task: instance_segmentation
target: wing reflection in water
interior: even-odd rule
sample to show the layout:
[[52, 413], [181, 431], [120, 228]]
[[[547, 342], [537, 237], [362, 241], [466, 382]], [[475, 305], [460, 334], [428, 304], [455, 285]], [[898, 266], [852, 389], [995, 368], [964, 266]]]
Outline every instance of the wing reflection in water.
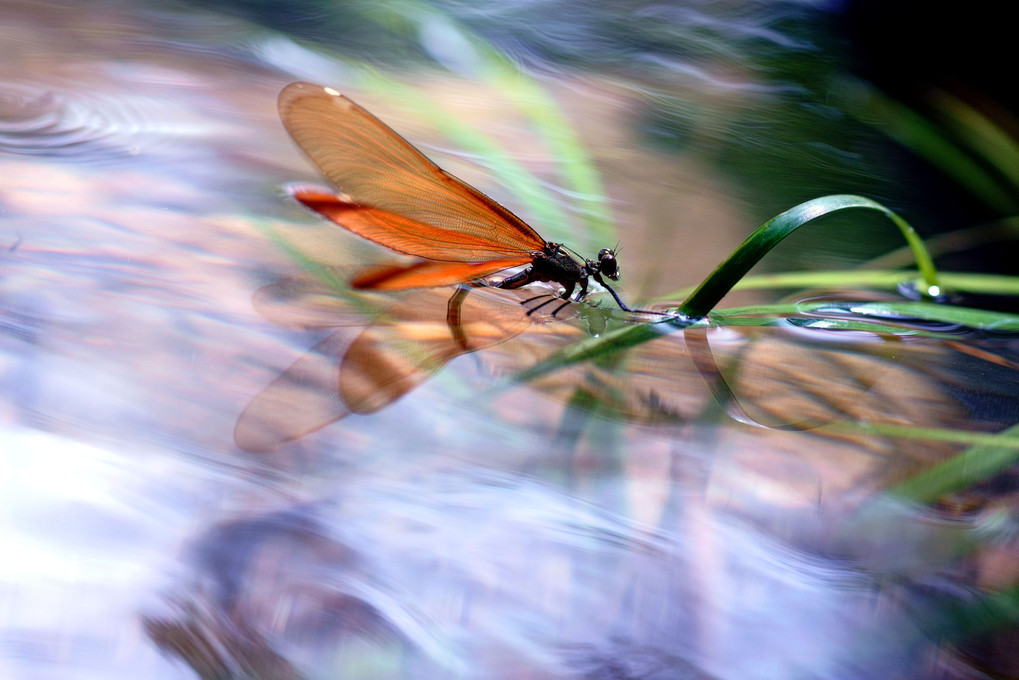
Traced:
[[522, 303], [534, 293], [489, 288], [461, 289], [438, 288], [417, 290], [391, 304], [366, 326], [355, 301], [335, 295], [320, 279], [289, 279], [260, 290], [255, 297], [256, 308], [273, 321], [307, 328], [345, 326], [307, 353], [251, 401], [240, 416], [235, 429], [235, 440], [242, 449], [264, 453], [319, 429], [347, 415], [374, 413], [412, 390], [456, 357], [507, 341], [540, 319], [530, 317]]

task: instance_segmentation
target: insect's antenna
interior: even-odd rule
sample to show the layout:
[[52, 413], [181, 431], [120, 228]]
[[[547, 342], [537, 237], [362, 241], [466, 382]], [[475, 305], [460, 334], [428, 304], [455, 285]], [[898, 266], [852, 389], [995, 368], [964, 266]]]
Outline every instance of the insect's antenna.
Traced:
[[586, 259], [579, 253], [573, 249], [565, 245], [560, 244], [560, 247], [567, 251], [582, 261], [586, 261]]

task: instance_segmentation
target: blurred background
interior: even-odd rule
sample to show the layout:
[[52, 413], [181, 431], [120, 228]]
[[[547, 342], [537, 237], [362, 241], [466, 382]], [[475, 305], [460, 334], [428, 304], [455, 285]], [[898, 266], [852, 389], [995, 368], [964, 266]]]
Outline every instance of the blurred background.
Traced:
[[[604, 330], [606, 321], [581, 309], [547, 322], [521, 317], [516, 300], [487, 299], [477, 317], [511, 319], [483, 352], [447, 355], [408, 379], [418, 388], [371, 415], [334, 402], [338, 373], [356, 370], [349, 348], [373, 338], [372, 361], [408, 358], [392, 345], [433, 331], [390, 308], [390, 323], [376, 320], [392, 301], [308, 282], [308, 270], [385, 261], [389, 254], [298, 208], [282, 187], [323, 180], [286, 135], [275, 107], [283, 86], [302, 79], [340, 90], [382, 119], [446, 169], [510, 207], [544, 236], [588, 256], [619, 244], [622, 296], [630, 302], [681, 298], [761, 223], [798, 203], [826, 194], [860, 194], [882, 202], [914, 224], [945, 270], [1015, 275], [1019, 158], [1006, 7], [980, 0], [959, 9], [914, 2], [828, 1], [381, 0], [189, 2], [0, 0], [0, 555], [0, 676], [7, 678], [1015, 678], [1015, 478], [1007, 463], [935, 503], [909, 504], [885, 492], [978, 445], [1007, 458], [1019, 445], [990, 437], [1016, 424], [1016, 342], [1007, 331], [912, 340], [866, 332], [834, 336], [803, 328], [714, 328], [646, 343], [623, 365], [580, 365], [526, 385], [505, 378]], [[790, 236], [761, 266], [766, 271], [844, 271], [875, 260], [908, 266], [900, 235], [880, 217], [850, 211]], [[241, 448], [245, 412], [304, 423], [259, 453]], [[1014, 294], [968, 300], [1004, 314], [1016, 311]], [[434, 310], [442, 332], [446, 301], [407, 297], [406, 308]], [[740, 293], [728, 302], [769, 302], [782, 292]], [[718, 382], [733, 388], [739, 410], [720, 404]], [[719, 374], [704, 380], [705, 356]]]

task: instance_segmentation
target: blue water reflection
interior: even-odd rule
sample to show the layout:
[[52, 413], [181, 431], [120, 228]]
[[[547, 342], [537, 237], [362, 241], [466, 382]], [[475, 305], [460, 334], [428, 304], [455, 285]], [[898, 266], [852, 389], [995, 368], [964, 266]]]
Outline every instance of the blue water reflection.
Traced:
[[899, 608], [866, 577], [842, 564], [793, 551], [704, 504], [699, 491], [674, 486], [669, 517], [658, 527], [633, 521], [542, 483], [463, 469], [419, 472], [404, 479], [360, 477], [333, 500], [223, 524], [199, 540], [191, 552], [194, 571], [172, 613], [153, 616], [148, 623], [165, 645], [198, 655], [214, 643], [225, 650], [223, 666], [257, 663], [285, 648], [292, 663], [301, 659], [338, 673], [358, 662], [370, 677], [610, 677], [624, 672], [623, 677], [791, 677], [806, 668], [823, 677], [881, 677], [906, 663], [930, 664], [934, 653]]

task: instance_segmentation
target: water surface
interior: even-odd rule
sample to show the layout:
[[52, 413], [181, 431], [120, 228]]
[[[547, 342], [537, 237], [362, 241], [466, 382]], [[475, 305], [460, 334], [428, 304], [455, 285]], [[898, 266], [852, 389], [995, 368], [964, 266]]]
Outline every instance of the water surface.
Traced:
[[[949, 333], [937, 339], [822, 331], [803, 323], [672, 333], [640, 346], [614, 364], [580, 364], [518, 386], [508, 378], [564, 347], [606, 331], [604, 313], [580, 307], [553, 319], [526, 316], [513, 297], [483, 298], [478, 321], [505, 320], [475, 353], [452, 352], [401, 398], [367, 409], [336, 408], [328, 387], [365, 360], [344, 362], [352, 344], [372, 333], [371, 360], [406, 360], [401, 341], [419, 347], [445, 334], [444, 296], [409, 298], [413, 314], [400, 316], [391, 298], [342, 294], [306, 271], [310, 264], [348, 267], [387, 256], [289, 203], [281, 186], [320, 179], [286, 136], [274, 110], [278, 90], [295, 79], [312, 79], [347, 91], [455, 172], [526, 216], [541, 233], [594, 255], [593, 225], [618, 225], [625, 297], [636, 303], [697, 282], [769, 213], [744, 181], [769, 174], [776, 186], [799, 181], [762, 165], [722, 172], [733, 146], [711, 146], [769, 108], [793, 106], [795, 89], [748, 67], [761, 53], [813, 54], [821, 48], [748, 3], [731, 15], [697, 6], [643, 7], [641, 45], [628, 45], [603, 9], [604, 26], [570, 43], [555, 21], [520, 45], [602, 174], [610, 212], [557, 173], [559, 155], [531, 129], [509, 95], [482, 78], [463, 51], [436, 58], [437, 46], [455, 46], [455, 23], [436, 9], [417, 37], [391, 36], [407, 53], [332, 52], [238, 17], [115, 2], [68, 6], [9, 2], [0, 7], [6, 56], [0, 66], [0, 474], [5, 565], [0, 570], [0, 671], [5, 677], [738, 678], [977, 677], [967, 653], [1007, 668], [1008, 656], [992, 647], [1011, 630], [997, 627], [962, 654], [943, 644], [945, 613], [984, 594], [1009, 593], [1015, 576], [1006, 474], [932, 509], [889, 500], [883, 493], [972, 443], [902, 435], [907, 428], [989, 435], [1013, 424], [1017, 412], [1016, 345], [1011, 335]], [[538, 222], [527, 199], [500, 183], [498, 165], [438, 131], [435, 110], [489, 134], [557, 198], [562, 221]], [[305, 417], [308, 426], [252, 454], [234, 440], [239, 417], [268, 390], [288, 422]], [[824, 155], [829, 172], [808, 191], [846, 190], [845, 177], [893, 194], [891, 174], [863, 175], [856, 151]], [[804, 268], [879, 254], [814, 247], [807, 239], [787, 251]], [[652, 26], [688, 26], [689, 57], [649, 39]], [[608, 37], [604, 64], [562, 66], [600, 30]], [[309, 381], [281, 396], [270, 389], [295, 366], [308, 367]], [[431, 107], [378, 82], [396, 79]], [[748, 144], [780, 149], [781, 140], [743, 136]], [[809, 128], [833, 146], [851, 139]], [[626, 77], [605, 73], [611, 63], [628, 64]], [[688, 108], [659, 108], [664, 93]], [[804, 147], [789, 145], [799, 169]]]

